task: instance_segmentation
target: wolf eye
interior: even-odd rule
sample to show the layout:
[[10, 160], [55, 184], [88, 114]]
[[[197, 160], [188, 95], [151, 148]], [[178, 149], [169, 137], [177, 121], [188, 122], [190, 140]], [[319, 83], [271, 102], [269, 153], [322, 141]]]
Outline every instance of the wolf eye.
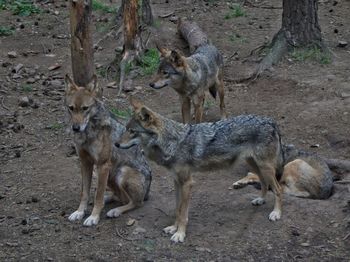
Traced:
[[70, 106], [68, 107], [70, 111], [73, 111], [74, 110], [74, 106]]
[[88, 110], [89, 107], [87, 106], [83, 106], [82, 109], [84, 111]]

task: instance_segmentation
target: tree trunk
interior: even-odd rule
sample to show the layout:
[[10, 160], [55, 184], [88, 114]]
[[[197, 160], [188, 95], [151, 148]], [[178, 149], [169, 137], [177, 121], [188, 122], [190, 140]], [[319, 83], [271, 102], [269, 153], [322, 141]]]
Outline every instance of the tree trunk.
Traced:
[[184, 38], [189, 45], [190, 52], [191, 54], [200, 46], [204, 45], [209, 44], [209, 40], [207, 36], [195, 22], [192, 22], [187, 20], [179, 19], [178, 22], [178, 31], [180, 35]]
[[154, 19], [153, 20], [153, 15], [151, 7], [150, 2], [149, 0], [142, 0], [142, 23], [143, 23], [150, 26], [153, 25]]
[[303, 47], [312, 45], [316, 45], [320, 47], [322, 42], [321, 29], [319, 25], [317, 12], [318, 10], [318, 0], [283, 0], [282, 29], [289, 45], [296, 47]]
[[270, 50], [269, 52], [260, 63], [255, 70], [253, 74], [245, 78], [240, 79], [235, 82], [243, 82], [258, 78], [263, 72], [279, 62], [280, 59], [293, 47], [305, 47], [316, 46], [326, 51], [327, 50], [324, 45], [322, 40], [321, 31], [318, 21], [318, 0], [283, 0], [282, 27], [274, 37], [270, 46]]
[[70, 0], [70, 19], [71, 41], [71, 55], [73, 78], [76, 84], [83, 86], [87, 85], [91, 80], [94, 73], [94, 65], [93, 54], [94, 56], [93, 43], [91, 29], [91, 23], [92, 5], [91, 0]]
[[138, 7], [138, 0], [129, 0], [124, 2], [123, 10], [124, 44], [123, 48], [122, 59], [120, 63], [120, 75], [119, 90], [118, 94], [119, 96], [124, 87], [125, 76], [126, 72], [126, 68], [129, 63], [135, 59], [138, 59], [142, 50], [141, 31], [139, 26]]

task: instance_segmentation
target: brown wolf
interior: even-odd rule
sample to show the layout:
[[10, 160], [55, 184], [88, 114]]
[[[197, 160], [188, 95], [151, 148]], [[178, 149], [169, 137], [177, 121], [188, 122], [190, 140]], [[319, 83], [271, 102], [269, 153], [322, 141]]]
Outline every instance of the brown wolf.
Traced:
[[125, 150], [121, 152], [113, 144], [118, 141], [125, 130], [124, 126], [114, 119], [102, 101], [102, 89], [98, 87], [96, 75], [86, 87], [77, 86], [67, 74], [65, 79], [67, 88], [66, 86], [65, 104], [69, 113], [74, 133], [74, 140], [77, 152], [79, 156], [81, 164], [82, 185], [81, 200], [78, 209], [69, 216], [69, 221], [80, 220], [84, 217], [87, 208], [93, 168], [95, 165], [98, 176], [98, 182], [93, 209], [91, 215], [82, 223], [86, 226], [96, 225], [100, 219], [100, 213], [104, 205], [104, 194], [107, 185], [124, 206], [112, 209], [107, 214], [108, 217], [116, 217], [129, 210], [142, 205], [144, 200], [147, 200], [151, 182], [151, 171], [146, 161], [140, 148], [136, 147], [131, 150]]
[[163, 230], [174, 235], [170, 238], [175, 242], [183, 242], [186, 234], [186, 228], [188, 221], [188, 211], [192, 179], [191, 172], [196, 171], [202, 171], [229, 167], [235, 163], [237, 159], [244, 159], [259, 176], [261, 182], [261, 196], [252, 201], [252, 205], [260, 205], [264, 203], [264, 198], [270, 186], [275, 195], [275, 202], [273, 211], [269, 214], [269, 219], [273, 221], [280, 219], [282, 210], [282, 199], [281, 188], [276, 178], [276, 173], [282, 173], [283, 159], [279, 129], [274, 121], [270, 118], [251, 115], [238, 116], [212, 123], [188, 124], [182, 124], [164, 117], [154, 112], [139, 102], [132, 99], [131, 102], [135, 112], [132, 118], [126, 126], [127, 130], [120, 141], [115, 145], [126, 149], [140, 144], [149, 159], [165, 167], [173, 173], [176, 193], [176, 219], [174, 224]]
[[160, 89], [167, 86], [171, 87], [179, 94], [180, 98], [183, 124], [191, 122], [191, 102], [193, 103], [195, 115], [195, 122], [199, 124], [202, 120], [205, 97], [205, 92], [208, 90], [215, 99], [218, 91], [219, 94], [221, 119], [226, 118], [226, 113], [224, 99], [223, 72], [222, 74], [223, 58], [215, 46], [209, 44], [201, 46], [189, 57], [185, 57], [175, 50], [170, 50], [163, 48], [159, 48], [161, 55], [161, 59], [157, 74], [149, 85], [155, 89]]
[[[290, 195], [303, 198], [322, 199], [326, 199], [331, 195], [333, 186], [333, 180], [331, 172], [327, 164], [319, 157], [317, 155], [298, 150], [292, 145], [283, 145], [284, 163], [284, 168], [282, 176], [279, 179], [283, 192]], [[248, 173], [248, 175], [242, 179], [234, 183], [233, 186], [236, 189], [244, 187], [251, 184], [253, 185], [260, 184], [259, 177], [253, 173]]]

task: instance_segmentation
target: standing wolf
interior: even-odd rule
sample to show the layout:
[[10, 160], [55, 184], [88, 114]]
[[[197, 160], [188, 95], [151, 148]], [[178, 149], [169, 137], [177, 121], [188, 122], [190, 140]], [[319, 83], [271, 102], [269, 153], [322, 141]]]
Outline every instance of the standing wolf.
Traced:
[[[205, 92], [209, 90], [212, 96], [216, 98], [217, 92], [219, 93], [221, 118], [226, 118], [224, 98], [223, 71], [223, 58], [216, 47], [205, 41], [200, 45], [196, 45], [194, 53], [190, 57], [185, 57], [175, 50], [169, 50], [165, 48], [158, 48], [161, 54], [161, 61], [156, 75], [150, 85], [153, 89], [160, 89], [167, 86], [171, 87], [179, 94], [180, 98], [183, 124], [191, 122], [191, 102], [194, 104], [195, 122], [199, 124], [202, 120], [205, 97]], [[195, 25], [194, 30], [191, 34], [205, 34]], [[188, 39], [189, 35], [184, 38]]]
[[121, 135], [125, 131], [125, 127], [116, 121], [111, 115], [102, 102], [102, 90], [98, 87], [96, 75], [92, 81], [85, 87], [78, 86], [66, 75], [66, 88], [65, 103], [69, 113], [74, 133], [74, 140], [77, 152], [79, 156], [81, 164], [82, 185], [81, 200], [78, 209], [69, 216], [69, 221], [81, 220], [84, 216], [87, 208], [93, 170], [96, 165], [98, 176], [98, 181], [93, 210], [91, 214], [83, 223], [86, 226], [92, 226], [98, 224], [101, 211], [104, 205], [104, 195], [107, 184], [110, 189], [124, 206], [112, 209], [107, 214], [108, 217], [116, 217], [127, 211], [142, 205], [144, 200], [147, 200], [150, 188], [151, 180], [151, 171], [146, 161], [140, 148], [136, 147], [132, 149], [120, 151], [113, 144], [120, 139]]
[[131, 100], [135, 113], [127, 125], [127, 129], [120, 142], [116, 146], [127, 149], [140, 143], [148, 158], [165, 167], [174, 174], [176, 197], [176, 219], [174, 224], [163, 230], [174, 235], [170, 238], [175, 242], [183, 242], [186, 234], [186, 228], [188, 221], [188, 209], [192, 183], [191, 172], [196, 171], [203, 171], [215, 168], [226, 168], [231, 166], [240, 158], [246, 161], [259, 176], [261, 183], [261, 196], [252, 201], [252, 205], [260, 205], [264, 203], [264, 199], [269, 186], [275, 194], [275, 202], [273, 211], [269, 214], [269, 219], [273, 221], [280, 219], [281, 215], [282, 201], [281, 187], [276, 179], [276, 173], [282, 173], [283, 158], [279, 131], [275, 122], [270, 118], [251, 115], [238, 116], [212, 123], [202, 123], [194, 125], [177, 123], [154, 112], [137, 101]]

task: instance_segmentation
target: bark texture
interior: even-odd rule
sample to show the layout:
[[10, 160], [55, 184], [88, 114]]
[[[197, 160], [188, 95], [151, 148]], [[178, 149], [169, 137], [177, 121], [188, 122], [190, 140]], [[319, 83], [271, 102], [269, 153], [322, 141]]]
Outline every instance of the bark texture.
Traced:
[[210, 43], [208, 38], [207, 36], [195, 22], [193, 22], [183, 19], [179, 19], [178, 22], [178, 31], [180, 35], [184, 38], [189, 45], [190, 52], [191, 54], [200, 46], [205, 45]]
[[282, 29], [288, 42], [291, 46], [298, 47], [302, 47], [310, 45], [316, 45], [320, 46], [322, 41], [321, 30], [318, 20], [318, 0], [283, 0]]
[[70, 0], [70, 19], [71, 41], [71, 55], [73, 78], [76, 83], [81, 86], [85, 86], [90, 82], [93, 76], [94, 72], [94, 61], [93, 57], [94, 53], [93, 46], [91, 26], [92, 26], [91, 22], [92, 6], [91, 0]]

